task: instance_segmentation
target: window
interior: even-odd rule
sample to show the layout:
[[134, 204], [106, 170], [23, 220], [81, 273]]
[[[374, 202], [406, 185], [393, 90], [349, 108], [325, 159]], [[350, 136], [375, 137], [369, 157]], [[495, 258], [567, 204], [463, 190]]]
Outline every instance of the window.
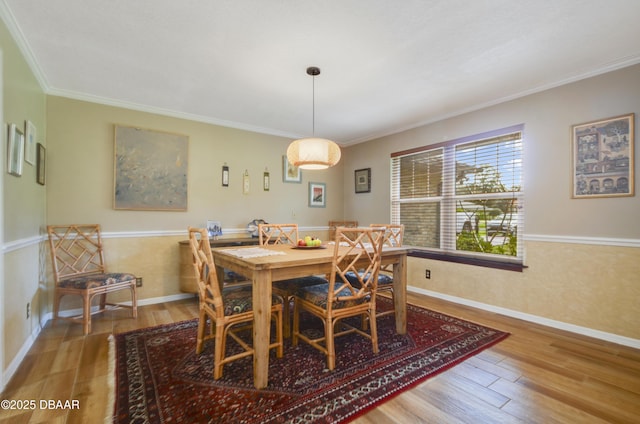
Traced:
[[435, 252], [435, 257], [471, 263], [483, 260], [522, 265], [523, 249], [518, 237], [522, 232], [524, 190], [522, 183], [522, 162], [523, 124], [507, 128], [421, 148], [391, 154], [392, 182], [391, 194], [392, 222], [405, 224], [404, 242], [409, 245], [424, 248], [424, 252]]

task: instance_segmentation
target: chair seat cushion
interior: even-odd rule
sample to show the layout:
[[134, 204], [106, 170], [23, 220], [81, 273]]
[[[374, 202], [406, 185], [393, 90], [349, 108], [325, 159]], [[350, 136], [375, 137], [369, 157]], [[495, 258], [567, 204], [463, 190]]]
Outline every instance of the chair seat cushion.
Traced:
[[306, 276], [308, 277], [296, 278], [292, 279], [273, 282], [273, 289], [282, 293], [285, 293], [285, 295], [292, 295], [301, 287], [307, 287], [320, 284], [326, 284], [328, 283], [326, 279], [321, 277], [315, 276]]
[[[325, 309], [327, 308], [329, 283], [319, 284], [305, 287], [301, 287], [295, 292], [295, 296], [298, 297]], [[359, 299], [341, 300], [334, 301], [333, 308], [335, 309], [339, 309], [358, 305], [369, 301], [369, 296], [364, 297]], [[339, 296], [351, 296], [351, 292], [347, 287], [339, 292]]]
[[98, 274], [94, 274], [68, 278], [63, 280], [58, 283], [58, 287], [62, 288], [77, 289], [88, 289], [95, 288], [131, 281], [135, 281], [136, 277], [132, 274], [126, 273], [100, 273]]
[[[378, 275], [378, 286], [387, 285], [393, 285], [393, 278], [390, 276], [381, 272]], [[358, 278], [354, 272], [350, 271], [346, 273], [345, 272], [345, 276], [350, 283], [355, 287], [359, 287], [360, 286]]]
[[[237, 314], [252, 311], [252, 288], [248, 285], [243, 287], [231, 287], [223, 289], [222, 294], [225, 316]], [[280, 295], [274, 294], [272, 296], [272, 305], [283, 304], [283, 299]]]

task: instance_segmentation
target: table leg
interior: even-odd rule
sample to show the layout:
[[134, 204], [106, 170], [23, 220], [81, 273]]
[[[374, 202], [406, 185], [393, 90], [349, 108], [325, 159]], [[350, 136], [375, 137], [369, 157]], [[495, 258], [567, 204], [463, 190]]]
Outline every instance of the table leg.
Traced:
[[268, 385], [269, 351], [271, 311], [271, 295], [272, 291], [270, 270], [255, 270], [253, 276], [253, 310], [254, 314], [253, 337], [253, 341], [254, 353], [253, 358], [254, 386], [259, 389], [264, 388]]
[[406, 334], [406, 316], [407, 310], [406, 306], [407, 298], [407, 255], [402, 255], [398, 263], [394, 264], [393, 271], [393, 292], [396, 326], [396, 330], [398, 334]]

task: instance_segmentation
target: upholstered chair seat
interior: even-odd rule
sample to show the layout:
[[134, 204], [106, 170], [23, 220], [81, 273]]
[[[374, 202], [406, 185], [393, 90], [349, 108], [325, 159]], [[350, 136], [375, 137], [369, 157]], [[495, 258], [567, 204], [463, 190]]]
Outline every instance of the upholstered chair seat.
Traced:
[[94, 274], [77, 277], [73, 277], [63, 280], [58, 283], [58, 287], [62, 288], [85, 289], [93, 288], [112, 285], [137, 279], [133, 274], [125, 273], [103, 273], [101, 274]]

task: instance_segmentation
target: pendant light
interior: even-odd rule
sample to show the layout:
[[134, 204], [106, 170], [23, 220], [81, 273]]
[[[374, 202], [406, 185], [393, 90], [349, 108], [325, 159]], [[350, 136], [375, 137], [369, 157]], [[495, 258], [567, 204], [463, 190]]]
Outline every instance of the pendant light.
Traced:
[[313, 137], [294, 140], [289, 146], [287, 150], [287, 158], [289, 163], [302, 169], [324, 169], [333, 166], [339, 162], [341, 155], [340, 147], [334, 142], [327, 139], [315, 137], [315, 76], [320, 75], [320, 69], [316, 67], [309, 67], [306, 71], [307, 74], [313, 77], [312, 120], [313, 129]]

